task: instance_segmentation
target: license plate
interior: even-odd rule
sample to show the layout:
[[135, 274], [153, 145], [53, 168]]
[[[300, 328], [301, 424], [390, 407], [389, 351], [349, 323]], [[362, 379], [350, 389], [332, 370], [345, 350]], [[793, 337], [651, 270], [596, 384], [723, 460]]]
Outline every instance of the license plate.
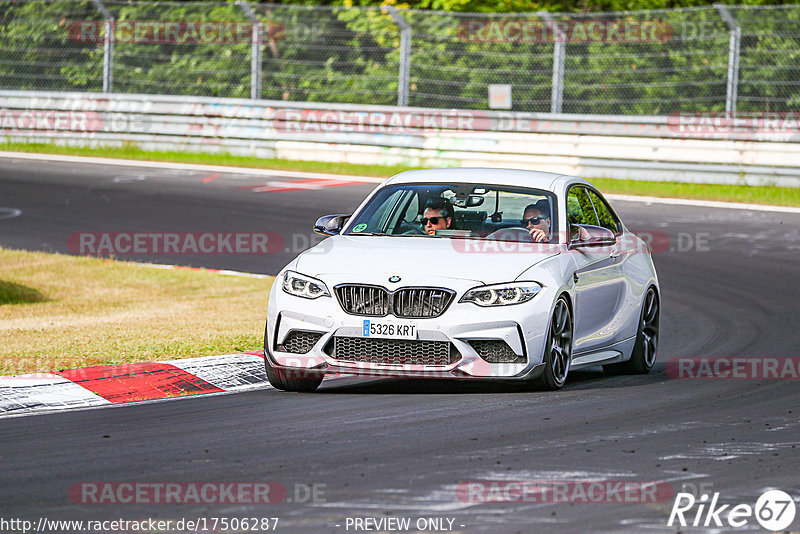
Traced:
[[383, 321], [363, 320], [362, 337], [388, 338], [397, 339], [416, 339], [416, 324], [392, 321]]

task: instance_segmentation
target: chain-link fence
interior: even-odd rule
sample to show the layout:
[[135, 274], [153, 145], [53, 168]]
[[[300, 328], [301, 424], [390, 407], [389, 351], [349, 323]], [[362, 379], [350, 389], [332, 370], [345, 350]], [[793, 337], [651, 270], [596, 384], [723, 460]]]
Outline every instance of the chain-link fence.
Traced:
[[491, 107], [522, 111], [634, 115], [665, 115], [681, 111], [787, 112], [800, 110], [800, 6], [752, 7], [711, 7], [630, 12], [567, 14], [526, 13], [520, 14], [453, 13], [387, 9], [280, 5], [237, 2], [173, 2], [118, 0], [0, 0], [0, 89], [166, 94], [471, 109], [488, 109], [491, 86], [498, 91]]

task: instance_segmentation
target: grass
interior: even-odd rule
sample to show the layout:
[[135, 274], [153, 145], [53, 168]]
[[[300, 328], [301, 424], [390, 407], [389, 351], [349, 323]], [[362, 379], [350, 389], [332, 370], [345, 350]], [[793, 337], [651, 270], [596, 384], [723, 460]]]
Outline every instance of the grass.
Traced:
[[771, 186], [759, 186], [685, 183], [605, 179], [592, 179], [591, 181], [603, 192], [610, 193], [645, 196], [694, 199], [785, 206], [800, 206], [800, 188]]
[[[189, 153], [173, 151], [145, 151], [133, 146], [114, 148], [66, 147], [50, 144], [0, 143], [0, 151], [14, 151], [146, 160], [248, 167], [269, 169], [387, 177], [402, 171], [418, 167], [356, 164], [259, 158], [226, 154]], [[603, 192], [632, 195], [696, 199], [789, 206], [800, 206], [800, 188], [765, 186], [700, 184], [602, 178], [592, 180]]]
[[268, 291], [273, 280], [226, 276], [205, 271], [156, 269], [133, 263], [47, 253], [0, 249], [0, 369], [0, 375], [55, 371], [98, 365], [122, 364], [234, 353], [259, 349], [262, 343]]

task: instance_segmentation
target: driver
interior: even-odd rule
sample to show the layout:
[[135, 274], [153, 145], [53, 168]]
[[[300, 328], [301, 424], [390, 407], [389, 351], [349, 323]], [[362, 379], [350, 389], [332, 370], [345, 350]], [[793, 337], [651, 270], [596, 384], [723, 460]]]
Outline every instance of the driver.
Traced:
[[427, 200], [421, 221], [420, 222], [425, 233], [429, 235], [435, 235], [436, 230], [453, 228], [453, 223], [455, 218], [454, 209], [451, 202], [447, 198], [438, 197]]
[[529, 205], [525, 208], [521, 224], [527, 230], [534, 242], [549, 242], [550, 238], [550, 224], [551, 224], [549, 203], [546, 199], [542, 199], [534, 203]]

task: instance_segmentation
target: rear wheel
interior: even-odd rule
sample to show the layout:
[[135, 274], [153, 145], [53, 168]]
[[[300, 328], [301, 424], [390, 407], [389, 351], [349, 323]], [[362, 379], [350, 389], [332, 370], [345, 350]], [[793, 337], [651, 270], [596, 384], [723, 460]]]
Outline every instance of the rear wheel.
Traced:
[[650, 287], [646, 294], [640, 317], [638, 331], [631, 358], [625, 362], [604, 366], [603, 370], [611, 374], [627, 373], [636, 374], [646, 374], [651, 370], [656, 360], [657, 353], [660, 313], [660, 308], [658, 295], [654, 287]]
[[561, 296], [556, 302], [550, 322], [543, 360], [545, 368], [536, 385], [548, 390], [556, 390], [563, 387], [569, 371], [571, 360], [573, 329], [573, 324], [570, 310], [565, 297]]

